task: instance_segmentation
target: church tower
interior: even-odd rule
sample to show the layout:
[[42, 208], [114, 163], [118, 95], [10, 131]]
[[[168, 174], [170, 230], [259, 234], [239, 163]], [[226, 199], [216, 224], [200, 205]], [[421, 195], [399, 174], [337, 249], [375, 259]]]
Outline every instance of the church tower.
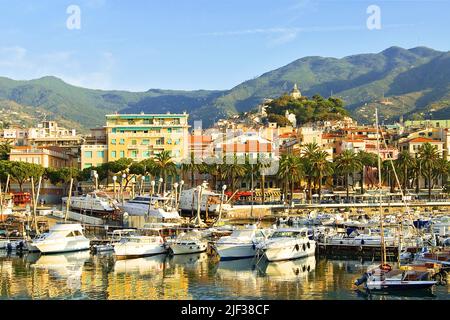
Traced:
[[297, 83], [295, 83], [293, 88], [290, 93], [290, 96], [297, 99], [301, 97], [302, 96], [300, 90], [298, 88]]

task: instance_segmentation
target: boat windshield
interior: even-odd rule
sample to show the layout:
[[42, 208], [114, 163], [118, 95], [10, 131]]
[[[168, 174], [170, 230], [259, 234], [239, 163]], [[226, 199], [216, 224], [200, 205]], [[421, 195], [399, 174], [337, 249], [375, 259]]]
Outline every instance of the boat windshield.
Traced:
[[254, 236], [255, 230], [234, 230], [231, 236], [234, 238], [250, 238]]
[[300, 236], [304, 237], [307, 235], [305, 231], [277, 231], [273, 233], [270, 238], [296, 238]]

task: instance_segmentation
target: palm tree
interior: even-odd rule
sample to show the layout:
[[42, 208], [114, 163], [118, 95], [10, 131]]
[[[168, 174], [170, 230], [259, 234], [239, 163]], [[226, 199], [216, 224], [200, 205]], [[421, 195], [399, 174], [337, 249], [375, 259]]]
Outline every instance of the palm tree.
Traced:
[[331, 162], [328, 161], [329, 154], [325, 151], [317, 151], [314, 155], [312, 164], [313, 172], [318, 181], [318, 188], [319, 202], [321, 198], [322, 181], [324, 179], [322, 178], [332, 175], [333, 171], [333, 167]]
[[441, 187], [444, 188], [447, 183], [448, 177], [448, 175], [450, 171], [450, 162], [443, 158], [439, 158], [435, 163], [435, 166], [433, 170], [433, 179], [437, 182], [435, 183], [439, 183], [439, 179], [441, 182]]
[[431, 192], [432, 186], [433, 170], [435, 166], [437, 161], [440, 157], [437, 147], [430, 144], [430, 143], [426, 143], [419, 147], [419, 156], [422, 166], [422, 174], [427, 181], [428, 189], [428, 193], [429, 201], [431, 201]]
[[170, 152], [166, 150], [156, 155], [155, 160], [155, 167], [156, 171], [160, 177], [162, 177], [164, 181], [163, 188], [163, 194], [166, 192], [167, 178], [168, 173], [172, 178], [176, 173], [176, 166], [172, 159]]
[[245, 164], [241, 163], [236, 155], [234, 155], [234, 158], [232, 163], [226, 163], [224, 166], [224, 172], [228, 178], [229, 180], [229, 185], [231, 186], [230, 190], [232, 193], [235, 189], [236, 182], [240, 179], [239, 178], [244, 176], [246, 171], [246, 169]]
[[342, 152], [341, 154], [336, 157], [335, 162], [335, 167], [336, 171], [345, 177], [346, 193], [347, 201], [349, 201], [349, 178], [350, 174], [352, 174], [356, 171], [361, 170], [362, 164], [360, 160], [356, 155], [354, 151], [347, 149]]
[[395, 190], [395, 180], [396, 182], [394, 170], [390, 161], [391, 160], [386, 160], [382, 162], [382, 177], [383, 181], [389, 185], [390, 191], [392, 194]]
[[398, 168], [403, 181], [403, 188], [405, 192], [406, 192], [408, 185], [408, 180], [409, 176], [408, 173], [413, 170], [414, 164], [414, 159], [406, 149], [399, 154], [397, 159], [395, 161], [396, 167]]
[[287, 195], [289, 188], [291, 195], [291, 202], [293, 198], [293, 193], [295, 181], [299, 181], [303, 174], [303, 167], [302, 163], [299, 158], [291, 154], [286, 154], [281, 156], [278, 175], [284, 182], [284, 198], [287, 199]]
[[190, 181], [191, 187], [194, 187], [195, 173], [197, 173], [201, 171], [202, 161], [201, 161], [197, 158], [194, 157], [194, 153], [191, 153], [190, 157], [183, 160], [181, 166], [181, 172], [184, 174], [190, 172]]
[[320, 150], [319, 145], [316, 143], [310, 143], [305, 145], [302, 149], [302, 154], [304, 173], [307, 179], [308, 199], [310, 202], [312, 199], [312, 183], [315, 177], [315, 173], [313, 165], [315, 157]]

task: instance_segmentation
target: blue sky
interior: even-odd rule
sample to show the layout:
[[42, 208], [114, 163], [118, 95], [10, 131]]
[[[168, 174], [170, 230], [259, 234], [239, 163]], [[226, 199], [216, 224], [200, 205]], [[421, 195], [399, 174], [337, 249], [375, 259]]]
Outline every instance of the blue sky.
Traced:
[[[450, 0], [261, 0], [57, 0], [0, 0], [0, 75], [18, 79], [31, 79], [53, 74], [72, 84], [93, 88], [140, 91], [152, 88], [177, 89], [228, 89], [240, 83], [305, 56], [314, 55], [338, 57], [360, 53], [377, 52], [394, 45], [409, 48], [422, 45], [445, 51], [450, 50], [448, 35], [450, 28]], [[67, 7], [73, 4], [81, 8], [81, 30], [70, 30], [66, 27]], [[367, 7], [374, 4], [381, 8], [381, 30], [367, 30]]]

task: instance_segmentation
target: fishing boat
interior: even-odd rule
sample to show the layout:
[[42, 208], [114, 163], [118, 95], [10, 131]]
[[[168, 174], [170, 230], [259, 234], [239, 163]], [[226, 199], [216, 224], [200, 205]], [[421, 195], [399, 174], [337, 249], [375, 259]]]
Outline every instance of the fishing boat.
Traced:
[[234, 230], [231, 235], [222, 237], [215, 243], [214, 247], [219, 255], [221, 260], [234, 259], [238, 259], [245, 258], [254, 257], [257, 251], [257, 245], [261, 242], [267, 239], [268, 234], [264, 230], [256, 228], [256, 226], [253, 226], [242, 229]]
[[180, 218], [179, 214], [176, 208], [170, 204], [172, 198], [168, 197], [156, 196], [142, 195], [144, 196], [138, 196], [133, 199], [126, 202], [122, 205], [118, 205], [122, 210], [132, 216], [146, 216], [154, 218], [157, 220], [179, 220]]
[[47, 254], [69, 252], [87, 250], [90, 248], [90, 240], [84, 236], [81, 224], [57, 223], [50, 229], [48, 233], [37, 239], [32, 242], [33, 246], [37, 247], [42, 254]]
[[208, 242], [202, 238], [202, 233], [198, 231], [194, 230], [193, 231], [186, 233], [181, 234], [169, 245], [171, 250], [174, 255], [185, 254], [198, 253], [206, 251], [208, 246]]
[[162, 237], [159, 229], [145, 229], [145, 235], [134, 235], [122, 238], [119, 242], [114, 245], [114, 252], [115, 256], [119, 259], [125, 259], [142, 257], [166, 253], [167, 249], [165, 243], [164, 238]]
[[311, 256], [315, 254], [316, 241], [310, 240], [307, 228], [283, 228], [281, 229], [277, 229], [266, 241], [259, 243], [258, 249], [263, 252], [264, 255], [268, 261], [274, 261], [291, 260]]

